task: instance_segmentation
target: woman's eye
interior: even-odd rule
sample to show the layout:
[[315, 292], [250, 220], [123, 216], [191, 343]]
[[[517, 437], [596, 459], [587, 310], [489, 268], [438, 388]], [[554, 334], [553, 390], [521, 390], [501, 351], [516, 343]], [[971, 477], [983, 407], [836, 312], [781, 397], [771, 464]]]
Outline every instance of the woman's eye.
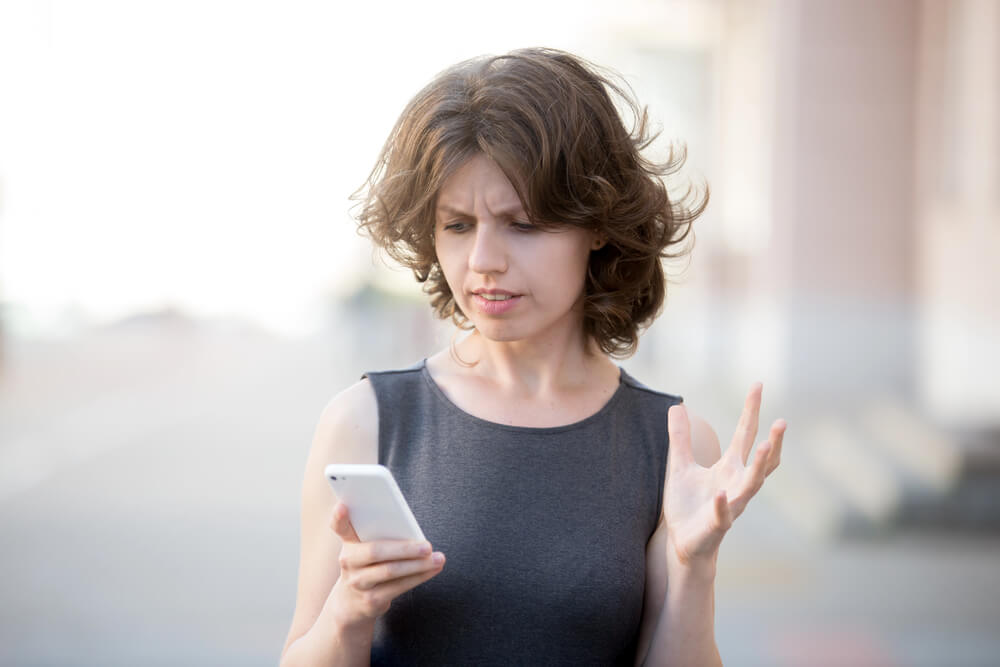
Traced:
[[511, 224], [514, 228], [520, 231], [533, 231], [537, 228], [534, 224], [526, 222], [518, 222], [516, 221]]
[[444, 225], [443, 229], [447, 231], [454, 231], [458, 232], [465, 231], [468, 223], [462, 222], [452, 222]]

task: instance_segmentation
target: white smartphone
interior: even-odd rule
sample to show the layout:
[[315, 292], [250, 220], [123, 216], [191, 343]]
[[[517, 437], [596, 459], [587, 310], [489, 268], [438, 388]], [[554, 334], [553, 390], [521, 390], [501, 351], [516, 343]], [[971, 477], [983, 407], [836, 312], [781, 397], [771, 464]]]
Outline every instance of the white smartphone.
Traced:
[[350, 520], [359, 539], [364, 542], [376, 540], [415, 540], [422, 541], [426, 539], [394, 478], [386, 467], [376, 464], [329, 464], [325, 469], [325, 474], [335, 494], [348, 508]]

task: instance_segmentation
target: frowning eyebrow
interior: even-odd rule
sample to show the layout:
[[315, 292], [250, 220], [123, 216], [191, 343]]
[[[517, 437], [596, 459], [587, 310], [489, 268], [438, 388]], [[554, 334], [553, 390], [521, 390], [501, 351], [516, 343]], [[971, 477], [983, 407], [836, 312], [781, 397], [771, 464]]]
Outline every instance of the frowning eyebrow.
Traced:
[[[465, 217], [473, 217], [473, 214], [467, 212], [455, 207], [445, 204], [441, 204], [436, 207], [439, 214], [447, 214]], [[498, 217], [510, 217], [524, 213], [524, 209], [519, 203], [499, 210], [493, 213]]]

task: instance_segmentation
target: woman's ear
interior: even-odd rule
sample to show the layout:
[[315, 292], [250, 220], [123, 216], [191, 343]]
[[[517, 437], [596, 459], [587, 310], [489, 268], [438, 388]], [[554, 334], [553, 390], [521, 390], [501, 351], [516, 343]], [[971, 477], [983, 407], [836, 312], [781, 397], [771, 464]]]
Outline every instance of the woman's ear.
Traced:
[[597, 250], [603, 247], [607, 242], [607, 238], [604, 234], [600, 233], [595, 233], [594, 239], [592, 243], [592, 250]]

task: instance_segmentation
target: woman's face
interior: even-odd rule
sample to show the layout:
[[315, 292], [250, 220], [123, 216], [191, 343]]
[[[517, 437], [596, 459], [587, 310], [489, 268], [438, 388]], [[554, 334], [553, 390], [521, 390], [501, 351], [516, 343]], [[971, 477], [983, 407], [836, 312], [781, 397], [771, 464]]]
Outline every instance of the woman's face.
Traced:
[[582, 326], [581, 300], [589, 256], [597, 234], [575, 227], [542, 231], [531, 224], [510, 181], [493, 161], [481, 154], [471, 158], [446, 180], [438, 196], [435, 226], [435, 242], [437, 257], [456, 302], [480, 333], [491, 340], [511, 341], [535, 338], [558, 329], [571, 330]]

